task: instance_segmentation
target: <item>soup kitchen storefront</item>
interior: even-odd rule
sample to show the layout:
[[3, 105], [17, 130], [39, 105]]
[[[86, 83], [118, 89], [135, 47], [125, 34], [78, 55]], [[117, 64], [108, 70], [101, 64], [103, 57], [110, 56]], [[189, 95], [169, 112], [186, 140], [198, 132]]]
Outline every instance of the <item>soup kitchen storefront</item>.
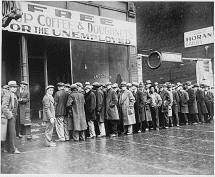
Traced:
[[123, 80], [128, 82], [137, 81], [137, 69], [136, 58], [137, 54], [136, 45], [136, 24], [133, 16], [132, 22], [128, 22], [129, 18], [125, 21], [75, 11], [28, 2], [21, 2], [21, 8], [23, 13], [21, 18], [17, 20], [12, 20], [8, 26], [2, 29], [2, 85], [7, 83], [10, 80], [15, 80], [19, 83], [22, 79], [29, 83], [29, 91], [30, 95], [29, 112], [23, 122], [27, 124], [31, 123], [31, 119], [38, 119], [39, 115], [39, 111], [42, 107], [42, 99], [45, 93], [45, 87], [50, 84], [55, 85], [59, 82], [70, 83], [80, 82], [84, 83], [88, 80], [91, 84], [96, 81], [102, 83], [109, 81], [119, 83]]

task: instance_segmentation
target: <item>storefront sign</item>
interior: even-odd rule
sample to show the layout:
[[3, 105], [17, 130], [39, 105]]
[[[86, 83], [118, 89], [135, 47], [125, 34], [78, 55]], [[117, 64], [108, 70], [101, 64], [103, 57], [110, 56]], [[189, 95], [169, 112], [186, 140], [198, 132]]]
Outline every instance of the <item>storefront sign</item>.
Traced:
[[185, 48], [201, 45], [212, 43], [214, 43], [214, 37], [213, 30], [213, 26], [205, 28], [204, 28], [192, 31], [186, 32], [184, 34], [184, 42]]
[[162, 57], [162, 61], [178, 62], [182, 62], [182, 54], [180, 53], [175, 53], [167, 52], [163, 52], [161, 53]]
[[57, 37], [68, 38], [82, 40], [94, 41], [101, 42], [127, 45], [131, 45], [136, 46], [136, 23], [127, 22], [94, 15], [63, 9], [47, 6], [26, 2], [22, 2], [22, 10], [23, 14], [22, 18], [17, 21], [12, 20], [9, 26], [5, 29], [9, 31], [14, 32], [32, 34]]

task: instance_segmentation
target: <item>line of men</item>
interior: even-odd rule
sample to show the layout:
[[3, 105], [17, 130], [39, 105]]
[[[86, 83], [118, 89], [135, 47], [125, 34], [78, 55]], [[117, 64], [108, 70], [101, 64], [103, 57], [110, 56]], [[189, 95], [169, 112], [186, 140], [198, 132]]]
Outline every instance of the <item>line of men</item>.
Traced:
[[72, 138], [74, 141], [85, 140], [85, 138], [105, 137], [106, 136], [116, 137], [120, 134], [132, 135], [134, 133], [139, 133], [154, 129], [155, 130], [162, 128], [166, 129], [170, 127], [182, 125], [195, 124], [213, 121], [213, 98], [214, 96], [212, 91], [209, 86], [204, 85], [198, 86], [197, 84], [193, 85], [189, 81], [184, 84], [178, 83], [176, 85], [169, 83], [161, 84], [155, 83], [153, 86], [149, 80], [144, 84], [122, 82], [120, 86], [115, 83], [113, 84], [109, 82], [102, 84], [95, 82], [91, 85], [87, 81], [84, 88], [81, 82], [74, 84], [65, 84], [61, 82], [57, 84], [58, 90], [52, 98], [54, 91], [54, 86], [50, 85], [46, 87], [46, 94], [43, 99], [43, 120], [47, 122], [46, 126], [45, 135], [46, 147], [52, 147], [57, 145], [52, 140], [53, 129], [55, 123], [57, 135], [59, 139], [55, 141], [68, 141]]

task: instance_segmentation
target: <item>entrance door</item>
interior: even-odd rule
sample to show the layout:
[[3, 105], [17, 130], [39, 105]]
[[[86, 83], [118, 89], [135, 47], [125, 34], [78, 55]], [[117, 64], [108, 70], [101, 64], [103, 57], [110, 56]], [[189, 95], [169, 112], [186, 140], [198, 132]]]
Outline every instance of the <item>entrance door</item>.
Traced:
[[45, 94], [45, 90], [44, 65], [44, 61], [43, 57], [42, 59], [35, 58], [31, 57], [33, 58], [29, 58], [29, 73], [30, 99], [31, 115], [31, 119], [38, 119], [39, 117], [39, 110], [42, 109], [43, 105], [42, 104], [42, 100]]

